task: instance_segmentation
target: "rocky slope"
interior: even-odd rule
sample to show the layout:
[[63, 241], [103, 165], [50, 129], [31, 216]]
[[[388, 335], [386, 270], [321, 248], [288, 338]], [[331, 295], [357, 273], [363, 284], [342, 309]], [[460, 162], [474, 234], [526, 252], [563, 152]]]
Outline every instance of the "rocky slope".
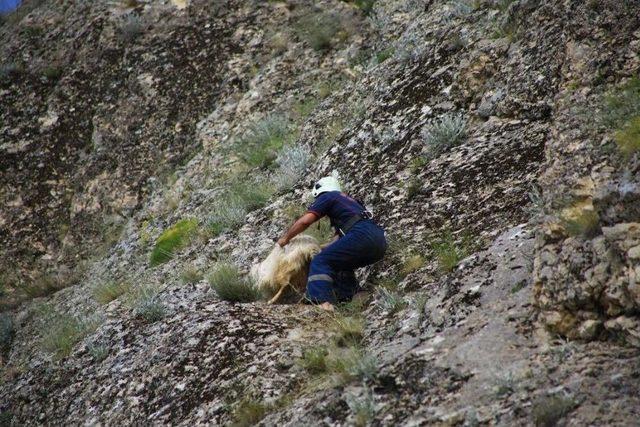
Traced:
[[[237, 2], [44, 2], [19, 21], [1, 26], [2, 50], [21, 67], [2, 68], [2, 206], [0, 219], [7, 276], [35, 275], [34, 268], [76, 264], [119, 227], [113, 244], [91, 261], [71, 286], [8, 311], [3, 320], [4, 369], [0, 403], [3, 421], [19, 424], [90, 424], [437, 425], [520, 424], [633, 425], [640, 411], [637, 271], [638, 154], [615, 142], [640, 112], [640, 92], [633, 81], [640, 67], [640, 6], [635, 2], [526, 1], [464, 2], [377, 0], [370, 11], [368, 2]], [[189, 270], [206, 271], [218, 260], [231, 261], [245, 271], [265, 254], [304, 201], [310, 183], [335, 169], [351, 192], [369, 203], [394, 244], [384, 261], [359, 274], [372, 296], [363, 308], [349, 307], [332, 316], [306, 306], [223, 302], [200, 275], [186, 280]], [[225, 191], [276, 181], [283, 171], [271, 163], [251, 164], [241, 144], [253, 141], [246, 134], [285, 121], [286, 145], [307, 149], [311, 159], [292, 187], [276, 186], [265, 203], [250, 207], [240, 224], [210, 231], [222, 207], [232, 204]], [[195, 218], [202, 231], [166, 262], [151, 268], [148, 256], [164, 230], [187, 218]], [[464, 137], [450, 146], [430, 146], [436, 128], [445, 121], [464, 128]], [[111, 282], [127, 283], [127, 290], [106, 301], [97, 292]], [[331, 29], [329, 40], [308, 36], [316, 21]], [[134, 298], [146, 295], [157, 316], [141, 309]], [[60, 73], [47, 69], [56, 60]]]

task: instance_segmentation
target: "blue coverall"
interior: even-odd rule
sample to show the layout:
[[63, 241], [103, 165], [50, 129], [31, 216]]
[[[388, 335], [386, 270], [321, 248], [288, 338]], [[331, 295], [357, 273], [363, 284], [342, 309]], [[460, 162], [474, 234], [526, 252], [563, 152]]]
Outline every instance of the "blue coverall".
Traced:
[[[326, 247], [312, 259], [308, 278], [306, 295], [309, 301], [314, 303], [350, 301], [358, 290], [358, 284], [354, 273], [354, 269], [369, 265], [382, 259], [386, 249], [387, 245], [383, 229], [370, 219], [362, 219], [356, 223], [342, 236], [335, 242]], [[366, 209], [354, 199], [338, 191], [331, 191], [319, 194], [308, 210], [319, 218], [327, 215], [330, 219], [331, 223], [338, 231], [355, 215], [361, 214]]]

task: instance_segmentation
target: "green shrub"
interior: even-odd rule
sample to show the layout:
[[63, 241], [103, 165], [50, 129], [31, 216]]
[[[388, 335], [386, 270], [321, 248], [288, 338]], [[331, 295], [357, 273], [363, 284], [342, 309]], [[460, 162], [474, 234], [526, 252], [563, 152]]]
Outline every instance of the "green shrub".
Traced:
[[423, 256], [419, 254], [408, 254], [401, 265], [400, 272], [403, 276], [405, 276], [418, 270], [425, 265], [425, 260]]
[[362, 427], [370, 425], [375, 416], [376, 411], [375, 404], [371, 390], [367, 387], [365, 391], [364, 396], [360, 397], [353, 395], [347, 395], [346, 401], [349, 408], [354, 415], [354, 425], [357, 427]]
[[593, 237], [599, 232], [599, 214], [588, 204], [579, 202], [574, 204], [574, 205], [564, 209], [561, 215], [561, 224], [569, 236], [578, 237]]
[[336, 355], [332, 360], [331, 369], [344, 383], [355, 380], [372, 380], [377, 377], [379, 370], [379, 365], [377, 359], [363, 350], [360, 346], [353, 346], [348, 348], [341, 354]]
[[167, 310], [164, 304], [160, 301], [158, 289], [152, 286], [142, 286], [132, 290], [130, 293], [130, 302], [132, 305], [134, 316], [143, 320], [147, 323], [153, 323], [162, 319], [166, 316]]
[[316, 51], [325, 51], [330, 50], [333, 46], [334, 40], [339, 32], [342, 28], [340, 17], [338, 15], [325, 12], [320, 12], [316, 11], [303, 16], [299, 21], [295, 28], [295, 32], [300, 39], [307, 43]]
[[231, 302], [252, 302], [260, 299], [260, 293], [251, 282], [241, 276], [236, 266], [228, 263], [219, 263], [213, 270], [207, 278], [210, 285], [220, 299]]
[[173, 257], [175, 251], [182, 248], [188, 244], [196, 231], [199, 223], [194, 219], [183, 219], [178, 222], [161, 234], [156, 241], [155, 246], [150, 255], [150, 266], [156, 266], [169, 260]]
[[132, 42], [136, 39], [143, 33], [145, 29], [145, 25], [140, 17], [135, 15], [128, 15], [121, 21], [119, 29], [119, 33], [121, 40], [128, 43]]
[[634, 77], [625, 84], [618, 88], [612, 90], [604, 96], [603, 108], [601, 119], [602, 123], [607, 127], [620, 129], [628, 121], [633, 118], [640, 116], [640, 77]]
[[124, 294], [129, 290], [130, 286], [129, 284], [124, 282], [109, 281], [96, 286], [93, 290], [93, 294], [94, 298], [98, 303], [102, 304], [106, 304], [116, 299], [120, 296]]
[[457, 265], [457, 264], [469, 254], [469, 248], [465, 241], [460, 245], [457, 244], [452, 233], [449, 231], [445, 231], [441, 237], [437, 241], [432, 244], [432, 249], [437, 260], [441, 270], [445, 272], [451, 272]]
[[19, 65], [15, 63], [8, 63], [6, 64], [0, 65], [0, 80], [8, 80], [16, 77], [24, 73], [24, 68]]
[[637, 116], [626, 123], [623, 128], [615, 133], [614, 138], [621, 153], [628, 158], [640, 151], [640, 116]]
[[312, 347], [303, 351], [303, 356], [298, 362], [301, 367], [311, 375], [317, 375], [326, 373], [329, 367], [328, 356], [328, 351], [325, 347], [321, 346], [319, 347]]
[[331, 328], [333, 332], [333, 339], [336, 344], [341, 347], [355, 346], [359, 345], [364, 337], [364, 322], [361, 317], [336, 315], [332, 320]]
[[191, 284], [199, 282], [203, 279], [203, 275], [201, 271], [197, 267], [193, 265], [188, 265], [190, 266], [185, 267], [182, 272], [180, 277], [183, 284]]
[[243, 427], [248, 427], [253, 426], [259, 423], [269, 411], [270, 408], [262, 402], [252, 399], [243, 399], [235, 409], [232, 417], [233, 419], [232, 426]]
[[251, 125], [247, 131], [239, 138], [235, 142], [240, 158], [251, 167], [260, 167], [262, 168], [271, 166], [276, 159], [278, 151], [288, 142], [292, 139], [292, 127], [288, 120], [285, 116], [272, 114]]
[[60, 67], [56, 66], [47, 66], [49, 67], [45, 67], [42, 71], [43, 76], [50, 80], [56, 80], [60, 78], [62, 74], [62, 70]]
[[467, 121], [462, 114], [445, 114], [439, 118], [428, 123], [421, 133], [423, 139], [427, 147], [429, 155], [438, 155], [448, 148], [456, 146], [462, 143], [466, 137], [466, 129]]
[[270, 184], [258, 183], [251, 181], [234, 183], [215, 203], [212, 209], [209, 217], [207, 226], [209, 233], [213, 236], [217, 235], [226, 230], [235, 228], [241, 225], [244, 221], [247, 214], [251, 211], [260, 208], [266, 203], [273, 193], [274, 189]]
[[7, 354], [11, 347], [15, 333], [14, 325], [11, 317], [7, 314], [2, 313], [0, 316], [0, 354]]
[[97, 321], [81, 318], [66, 314], [51, 312], [47, 319], [43, 319], [42, 347], [47, 352], [51, 353], [57, 358], [62, 358], [68, 356], [71, 352], [76, 343], [77, 343], [94, 330], [97, 326]]
[[372, 11], [376, 0], [354, 0], [354, 4], [366, 15], [369, 15]]
[[534, 424], [538, 427], [551, 427], [556, 426], [559, 420], [570, 412], [575, 406], [575, 400], [562, 396], [557, 396], [546, 396], [534, 401], [532, 409], [532, 413]]
[[389, 314], [394, 314], [402, 310], [407, 305], [405, 301], [402, 296], [397, 292], [389, 290], [383, 287], [379, 287], [377, 290], [378, 297], [377, 300], [377, 304], [381, 309]]
[[87, 346], [88, 352], [94, 360], [98, 362], [103, 360], [109, 355], [109, 349], [107, 345], [101, 344], [92, 343]]
[[375, 53], [376, 62], [379, 64], [385, 61], [393, 56], [395, 52], [395, 48], [393, 47], [389, 47], [379, 51]]
[[297, 183], [307, 167], [311, 156], [311, 151], [305, 146], [290, 146], [284, 148], [279, 154], [277, 158], [278, 169], [271, 179], [278, 190], [289, 190]]

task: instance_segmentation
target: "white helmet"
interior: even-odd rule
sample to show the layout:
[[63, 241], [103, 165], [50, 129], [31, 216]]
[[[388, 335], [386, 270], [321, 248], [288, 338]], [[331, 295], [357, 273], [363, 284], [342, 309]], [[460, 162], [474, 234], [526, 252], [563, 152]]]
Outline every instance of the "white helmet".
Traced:
[[317, 181], [313, 188], [311, 192], [314, 198], [324, 192], [333, 191], [341, 191], [341, 187], [337, 179], [333, 176], [326, 176]]

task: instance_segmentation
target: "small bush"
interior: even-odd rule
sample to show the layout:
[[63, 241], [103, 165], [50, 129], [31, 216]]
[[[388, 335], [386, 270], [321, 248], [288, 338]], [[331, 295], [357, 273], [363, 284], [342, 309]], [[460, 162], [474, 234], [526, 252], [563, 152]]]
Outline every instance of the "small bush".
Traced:
[[260, 299], [260, 293], [251, 282], [241, 276], [236, 266], [228, 263], [220, 263], [214, 269], [207, 278], [210, 285], [220, 299], [231, 302], [252, 302]]
[[324, 347], [312, 347], [305, 350], [302, 357], [298, 362], [301, 367], [311, 375], [317, 375], [326, 373], [329, 367], [328, 354], [328, 350]]
[[596, 235], [599, 229], [599, 215], [592, 209], [586, 207], [579, 203], [574, 206], [564, 210], [561, 216], [561, 223], [567, 234], [574, 237], [582, 236], [583, 237], [592, 237]]
[[119, 29], [121, 39], [126, 42], [132, 42], [140, 36], [145, 30], [145, 26], [142, 21], [141, 17], [134, 15], [128, 15], [121, 23]]
[[618, 148], [623, 155], [628, 158], [640, 151], [640, 115], [628, 121], [623, 128], [615, 133], [614, 138], [618, 147]]
[[305, 42], [316, 51], [325, 51], [330, 50], [333, 46], [334, 39], [341, 29], [341, 24], [340, 17], [334, 14], [323, 12], [316, 12], [305, 15], [301, 18], [296, 26], [295, 31], [298, 37]]
[[403, 276], [405, 276], [418, 270], [425, 265], [425, 260], [423, 256], [418, 254], [409, 254], [406, 258], [402, 264], [400, 271]]
[[193, 265], [188, 265], [190, 266], [185, 267], [182, 272], [180, 277], [183, 284], [191, 284], [199, 282], [203, 279], [203, 275], [201, 271], [197, 267]]
[[297, 183], [307, 167], [311, 156], [310, 150], [305, 146], [292, 146], [290, 147], [285, 147], [279, 154], [276, 161], [278, 165], [278, 169], [273, 178], [273, 182], [279, 190], [287, 190]]
[[337, 315], [332, 321], [333, 339], [336, 344], [341, 347], [355, 346], [360, 344], [364, 336], [364, 322], [361, 317], [343, 316]]
[[438, 155], [448, 148], [456, 146], [462, 143], [466, 137], [466, 129], [467, 121], [462, 114], [445, 114], [438, 119], [432, 121], [425, 126], [421, 133], [423, 140], [427, 146], [429, 155]]
[[68, 356], [71, 352], [74, 346], [87, 335], [94, 330], [97, 325], [95, 321], [79, 318], [68, 314], [52, 313], [49, 318], [44, 320], [46, 328], [43, 325], [42, 345], [44, 350], [52, 354], [57, 358], [62, 358]]
[[377, 291], [378, 296], [377, 300], [377, 304], [381, 309], [389, 314], [394, 314], [402, 310], [407, 305], [402, 296], [398, 293], [394, 291], [389, 290], [383, 287], [379, 287]]
[[208, 221], [208, 228], [210, 233], [214, 236], [226, 230], [235, 228], [242, 224], [247, 214], [251, 211], [262, 207], [273, 193], [273, 187], [269, 184], [262, 184], [251, 181], [233, 183], [222, 197], [216, 201]]
[[14, 325], [11, 318], [8, 314], [0, 314], [0, 354], [7, 354], [11, 347], [15, 333]]
[[333, 361], [331, 368], [341, 379], [344, 383], [354, 380], [374, 380], [377, 376], [379, 371], [378, 362], [376, 358], [366, 352], [358, 346], [352, 346], [346, 350], [343, 354], [337, 355]]
[[87, 346], [88, 352], [95, 361], [99, 362], [105, 359], [109, 353], [109, 349], [107, 345], [101, 344], [92, 343]]
[[6, 64], [0, 65], [0, 80], [8, 80], [16, 77], [24, 73], [24, 69], [16, 63], [10, 63]]
[[242, 160], [250, 166], [263, 168], [271, 166], [276, 159], [277, 153], [286, 143], [292, 139], [292, 130], [289, 121], [285, 116], [272, 114], [253, 124], [249, 128], [235, 143], [238, 150], [238, 154]]
[[551, 427], [556, 426], [559, 420], [570, 412], [575, 406], [574, 400], [563, 396], [547, 396], [534, 401], [532, 409], [532, 413], [534, 424], [538, 427]]
[[375, 404], [371, 390], [367, 386], [364, 396], [360, 397], [355, 395], [347, 395], [346, 401], [349, 408], [354, 415], [354, 425], [357, 427], [363, 427], [369, 425], [375, 416], [376, 410]]
[[233, 416], [233, 421], [232, 426], [241, 427], [248, 427], [253, 426], [259, 423], [269, 411], [269, 407], [262, 402], [251, 399], [244, 399], [239, 404], [234, 411]]
[[130, 285], [128, 283], [112, 281], [108, 281], [95, 287], [93, 290], [93, 294], [94, 298], [98, 303], [102, 304], [106, 304], [116, 299], [120, 296], [124, 294], [130, 289]]
[[601, 120], [604, 125], [611, 128], [622, 128], [624, 124], [632, 118], [640, 116], [640, 77], [634, 77], [621, 87], [612, 90], [604, 96], [603, 109]]
[[395, 48], [393, 47], [389, 47], [379, 51], [375, 53], [376, 63], [380, 64], [393, 56], [395, 52]]
[[142, 286], [132, 290], [130, 293], [130, 303], [132, 303], [133, 312], [134, 316], [143, 320], [147, 323], [153, 323], [162, 319], [166, 316], [167, 310], [164, 304], [160, 301], [159, 296], [158, 289], [152, 286]]
[[442, 237], [432, 244], [432, 249], [438, 262], [440, 269], [445, 272], [451, 272], [456, 267], [458, 263], [468, 255], [468, 249], [466, 244], [458, 245], [456, 242], [452, 233], [447, 230], [442, 236]]
[[183, 219], [175, 224], [160, 235], [156, 241], [155, 246], [150, 255], [150, 266], [156, 266], [169, 260], [173, 257], [175, 251], [182, 248], [188, 244], [196, 231], [198, 226], [197, 220], [193, 219]]
[[354, 0], [353, 2], [365, 15], [369, 15], [372, 11], [376, 0]]
[[53, 66], [48, 66], [43, 69], [42, 72], [43, 76], [47, 78], [49, 80], [56, 80], [60, 78], [62, 74], [62, 70], [60, 67], [51, 65]]

